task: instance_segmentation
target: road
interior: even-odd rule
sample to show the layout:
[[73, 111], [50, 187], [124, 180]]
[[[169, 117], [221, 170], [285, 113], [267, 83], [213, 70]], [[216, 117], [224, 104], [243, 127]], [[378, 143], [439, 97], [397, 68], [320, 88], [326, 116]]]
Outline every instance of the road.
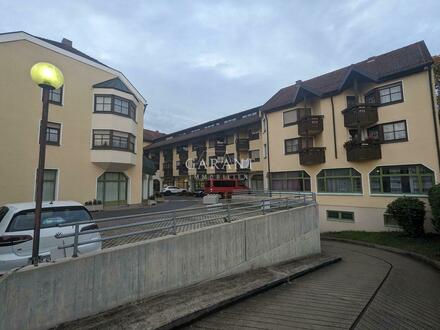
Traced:
[[186, 329], [340, 329], [440, 329], [440, 273], [429, 266], [407, 257], [376, 249], [336, 242], [322, 242], [323, 250], [328, 254], [342, 256], [342, 261], [255, 296], [210, 315], [190, 325]]

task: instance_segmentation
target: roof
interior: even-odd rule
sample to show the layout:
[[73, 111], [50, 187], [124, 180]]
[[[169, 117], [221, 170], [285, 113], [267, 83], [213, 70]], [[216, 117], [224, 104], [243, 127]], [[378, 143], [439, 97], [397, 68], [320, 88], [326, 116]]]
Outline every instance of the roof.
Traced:
[[0, 43], [14, 41], [25, 40], [41, 46], [89, 65], [110, 73], [118, 77], [129, 89], [133, 95], [145, 105], [148, 104], [146, 100], [124, 75], [123, 73], [106, 65], [92, 57], [67, 44], [36, 36], [35, 36], [23, 31], [13, 31], [15, 32], [0, 33]]
[[127, 93], [132, 94], [132, 93], [128, 87], [117, 77], [112, 79], [98, 83], [93, 85], [94, 88], [108, 88], [117, 90], [122, 91]]
[[202, 137], [208, 135], [217, 133], [239, 127], [258, 123], [260, 120], [258, 115], [260, 107], [256, 107], [251, 109], [247, 110], [231, 115], [207, 122], [176, 132], [163, 136], [155, 140], [154, 143], [144, 148], [149, 150], [177, 143], [180, 143], [188, 140]]
[[301, 90], [306, 90], [320, 97], [324, 97], [337, 94], [342, 90], [347, 87], [347, 80], [354, 75], [360, 76], [369, 81], [381, 82], [423, 70], [428, 65], [432, 64], [432, 58], [423, 40], [415, 43], [384, 54], [372, 57], [357, 63], [305, 81], [299, 81], [295, 84], [281, 89], [264, 104], [261, 108], [262, 112], [275, 111], [287, 107], [295, 105], [299, 100], [297, 96]]
[[[45, 208], [57, 207], [76, 206], [82, 206], [82, 204], [78, 202], [74, 201], [55, 201], [51, 202], [43, 202], [42, 207]], [[35, 202], [23, 202], [19, 203], [10, 203], [3, 205], [11, 209], [13, 209], [17, 211], [33, 209], [35, 208]]]
[[148, 130], [149, 129], [144, 129], [143, 132], [143, 141], [150, 142], [152, 142], [162, 136], [167, 135], [164, 133], [162, 133], [158, 131]]

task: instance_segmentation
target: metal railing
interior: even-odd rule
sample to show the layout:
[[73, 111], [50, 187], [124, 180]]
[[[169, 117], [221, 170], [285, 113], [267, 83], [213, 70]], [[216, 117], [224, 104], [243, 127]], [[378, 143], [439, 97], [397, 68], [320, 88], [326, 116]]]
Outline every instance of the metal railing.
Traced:
[[[73, 233], [55, 235], [56, 239], [73, 238], [73, 243], [67, 245], [63, 240], [57, 249], [63, 249], [66, 256], [66, 249], [73, 248], [72, 256], [77, 258], [80, 246], [94, 243], [111, 241], [127, 237], [134, 237], [147, 234], [159, 234], [159, 236], [176, 235], [181, 232], [233, 221], [255, 215], [264, 214], [279, 210], [293, 208], [304, 205], [315, 203], [315, 196], [311, 193], [291, 193], [279, 192], [279, 197], [276, 196], [277, 192], [272, 192], [268, 195], [263, 195], [269, 192], [254, 191], [247, 195], [256, 196], [261, 195], [267, 197], [250, 200], [245, 200], [237, 202], [229, 201], [212, 205], [159, 212], [154, 212], [82, 221], [71, 223], [59, 224], [58, 227], [74, 227]], [[81, 236], [95, 233], [103, 234], [99, 239], [80, 240]], [[82, 231], [81, 226], [89, 225], [96, 224], [98, 228]], [[140, 237], [140, 240], [146, 240], [154, 237]]]

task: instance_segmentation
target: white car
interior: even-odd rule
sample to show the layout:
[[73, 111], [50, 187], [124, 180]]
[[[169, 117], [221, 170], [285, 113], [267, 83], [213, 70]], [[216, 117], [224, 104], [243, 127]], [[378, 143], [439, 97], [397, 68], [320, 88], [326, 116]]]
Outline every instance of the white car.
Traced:
[[174, 186], [167, 186], [165, 187], [164, 187], [163, 191], [162, 191], [164, 195], [179, 194], [186, 193], [187, 191], [188, 190], [184, 189]]
[[[0, 207], [0, 274], [4, 273], [15, 268], [25, 266], [31, 263], [33, 238], [35, 203], [22, 203], [6, 204]], [[40, 258], [46, 261], [51, 261], [51, 250], [55, 251], [58, 246], [73, 244], [73, 237], [58, 239], [54, 236], [57, 234], [65, 234], [74, 233], [75, 226], [73, 224], [78, 221], [93, 220], [87, 209], [78, 202], [70, 201], [55, 201], [53, 202], [44, 202], [43, 205], [41, 219], [40, 248], [39, 252]], [[101, 249], [101, 241], [78, 246], [78, 254], [99, 250]], [[100, 239], [100, 233], [92, 233], [90, 234], [79, 235], [79, 242]], [[98, 228], [95, 223], [92, 222], [78, 226], [81, 232]], [[65, 224], [72, 223], [72, 226], [58, 227], [58, 224]]]

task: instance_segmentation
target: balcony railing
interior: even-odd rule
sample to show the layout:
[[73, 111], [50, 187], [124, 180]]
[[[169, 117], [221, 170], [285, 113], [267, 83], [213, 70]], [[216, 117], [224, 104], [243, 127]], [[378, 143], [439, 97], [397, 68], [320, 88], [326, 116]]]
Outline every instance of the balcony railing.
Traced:
[[310, 148], [305, 148], [301, 150], [300, 149], [299, 156], [300, 164], [303, 165], [313, 165], [320, 164], [325, 162], [325, 147], [312, 147]]
[[353, 106], [342, 111], [344, 118], [344, 126], [348, 128], [366, 127], [375, 123], [378, 121], [378, 116], [377, 105], [371, 104], [358, 104]]
[[248, 151], [249, 149], [249, 139], [237, 139], [236, 142], [236, 147], [238, 151]]
[[323, 130], [323, 116], [321, 115], [316, 115], [312, 116], [307, 116], [302, 118], [298, 123], [298, 133], [300, 136], [304, 136], [308, 135], [310, 136], [314, 136], [321, 133]]
[[377, 159], [381, 159], [381, 145], [377, 142], [355, 142], [349, 141], [344, 145], [346, 149], [347, 157], [347, 161], [353, 162], [373, 160]]
[[216, 144], [214, 147], [215, 151], [215, 155], [224, 155], [226, 152], [226, 145], [224, 144]]

